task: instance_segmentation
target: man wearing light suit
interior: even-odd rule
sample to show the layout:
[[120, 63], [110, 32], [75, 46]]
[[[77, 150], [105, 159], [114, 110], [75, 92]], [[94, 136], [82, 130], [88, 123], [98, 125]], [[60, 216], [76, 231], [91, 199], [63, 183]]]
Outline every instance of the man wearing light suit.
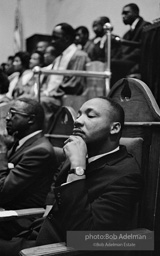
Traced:
[[[0, 149], [0, 155], [1, 159], [0, 164], [0, 207], [1, 207], [7, 210], [22, 209], [36, 207], [44, 207], [47, 194], [48, 194], [54, 173], [57, 166], [56, 157], [51, 144], [44, 136], [42, 132], [44, 117], [44, 112], [42, 106], [37, 101], [27, 98], [20, 98], [14, 102], [7, 115], [6, 120], [6, 126], [8, 134], [15, 137], [15, 142], [9, 151], [5, 142], [7, 142], [7, 136], [1, 136]], [[27, 219], [26, 222], [20, 220], [20, 222], [16, 221], [15, 225], [11, 221], [9, 232], [6, 237], [11, 237], [23, 229], [27, 225], [32, 221]], [[0, 227], [4, 236], [3, 224]], [[18, 140], [17, 148], [14, 147]], [[12, 228], [15, 228], [12, 234]]]

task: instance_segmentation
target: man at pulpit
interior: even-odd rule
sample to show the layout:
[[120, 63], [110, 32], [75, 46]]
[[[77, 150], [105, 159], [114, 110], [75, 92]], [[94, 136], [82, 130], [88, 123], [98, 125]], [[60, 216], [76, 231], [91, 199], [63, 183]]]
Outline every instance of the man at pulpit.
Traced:
[[143, 30], [145, 26], [149, 25], [150, 23], [149, 22], [144, 20], [140, 15], [140, 11], [138, 6], [134, 3], [130, 3], [130, 4], [125, 5], [122, 10], [122, 18], [123, 22], [125, 25], [129, 25], [129, 30], [123, 35], [121, 44], [119, 47], [119, 49], [113, 57], [111, 62], [112, 78], [112, 85], [120, 79], [134, 73], [140, 73], [140, 69], [139, 65], [140, 65], [141, 50], [140, 45], [128, 45], [124, 43], [124, 39], [125, 40], [137, 43], [141, 43]]

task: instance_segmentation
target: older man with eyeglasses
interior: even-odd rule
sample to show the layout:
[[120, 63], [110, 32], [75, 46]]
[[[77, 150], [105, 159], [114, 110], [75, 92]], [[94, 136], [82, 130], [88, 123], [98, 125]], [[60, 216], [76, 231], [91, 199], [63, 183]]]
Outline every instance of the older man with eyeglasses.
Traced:
[[[27, 98], [20, 98], [14, 102], [6, 117], [6, 128], [10, 137], [14, 142], [11, 148], [8, 142], [8, 136], [0, 136], [0, 142], [0, 207], [9, 210], [22, 209], [36, 207], [44, 207], [47, 194], [48, 194], [54, 173], [57, 166], [56, 156], [55, 156], [52, 145], [49, 142], [44, 136], [42, 131], [44, 118], [44, 112], [42, 107], [37, 101]], [[0, 237], [2, 238], [9, 239], [26, 228], [33, 220], [27, 219], [26, 220], [13, 222], [13, 221], [5, 223], [0, 223]]]

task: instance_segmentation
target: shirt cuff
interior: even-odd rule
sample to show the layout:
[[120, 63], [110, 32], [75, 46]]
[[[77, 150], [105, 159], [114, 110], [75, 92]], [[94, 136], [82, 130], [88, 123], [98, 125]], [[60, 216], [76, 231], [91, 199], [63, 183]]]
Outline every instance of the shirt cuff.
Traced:
[[86, 179], [86, 175], [79, 176], [73, 173], [72, 173], [68, 175], [67, 178], [67, 182], [62, 184], [61, 185], [61, 186], [66, 185], [70, 183], [75, 181], [82, 180]]

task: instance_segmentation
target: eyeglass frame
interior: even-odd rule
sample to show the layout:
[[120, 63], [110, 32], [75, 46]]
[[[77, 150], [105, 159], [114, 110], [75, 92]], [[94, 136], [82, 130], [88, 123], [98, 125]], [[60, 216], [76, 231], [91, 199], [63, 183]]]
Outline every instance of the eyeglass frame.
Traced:
[[7, 117], [12, 118], [13, 116], [13, 114], [19, 114], [19, 115], [28, 117], [31, 116], [35, 116], [35, 114], [30, 114], [23, 112], [12, 109], [10, 109], [7, 114], [6, 117], [7, 119]]

